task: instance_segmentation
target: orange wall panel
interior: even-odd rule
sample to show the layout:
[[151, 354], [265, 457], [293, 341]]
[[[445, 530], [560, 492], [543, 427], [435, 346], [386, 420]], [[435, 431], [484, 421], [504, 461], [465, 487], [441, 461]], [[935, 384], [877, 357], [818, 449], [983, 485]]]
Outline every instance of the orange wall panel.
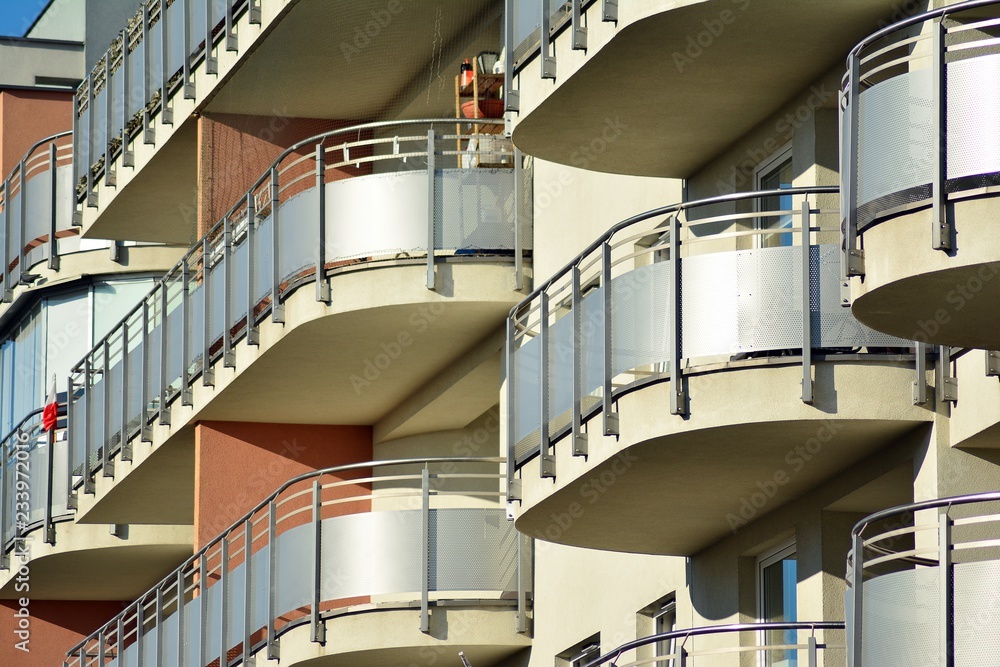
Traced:
[[0, 600], [0, 665], [23, 667], [50, 667], [63, 664], [67, 651], [123, 610], [125, 603], [102, 601], [56, 601], [30, 599], [28, 606], [28, 624], [29, 640], [27, 652], [18, 649], [16, 644], [22, 640], [15, 634], [22, 620], [15, 616], [20, 610], [18, 600]]
[[33, 144], [42, 139], [57, 133], [72, 129], [72, 94], [67, 92], [24, 90], [1, 90], [0, 95], [0, 173], [6, 178]]

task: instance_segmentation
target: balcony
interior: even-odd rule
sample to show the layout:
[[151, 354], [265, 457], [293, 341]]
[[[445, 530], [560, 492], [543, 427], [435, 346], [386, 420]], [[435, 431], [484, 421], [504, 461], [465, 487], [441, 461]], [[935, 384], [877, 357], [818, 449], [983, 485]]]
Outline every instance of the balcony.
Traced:
[[841, 170], [844, 193], [846, 266], [849, 275], [863, 277], [852, 281], [854, 314], [859, 320], [880, 331], [933, 343], [989, 349], [1000, 347], [997, 326], [1000, 321], [988, 304], [1000, 294], [996, 277], [1000, 247], [990, 225], [997, 215], [996, 189], [1000, 181], [996, 74], [1000, 59], [993, 49], [1000, 20], [1000, 3], [964, 2], [923, 14], [874, 33], [851, 51], [843, 91], [843, 162]]
[[[65, 523], [73, 519], [74, 503], [69, 493], [69, 476], [65, 466], [67, 445], [64, 408], [54, 430], [43, 430], [41, 410], [32, 411], [0, 444], [0, 597], [17, 599], [20, 567], [27, 564], [31, 573], [31, 592], [33, 599], [119, 600], [146, 589], [156, 574], [166, 571], [191, 551], [192, 532], [190, 527], [170, 526], [134, 526], [127, 536], [111, 533], [106, 525], [83, 526]], [[55, 548], [58, 523], [61, 548]]]
[[[75, 107], [77, 215], [86, 237], [186, 243], [199, 237], [195, 218], [198, 160], [198, 115], [208, 113], [265, 115], [284, 125], [289, 119], [385, 119], [387, 108], [402, 112], [416, 82], [425, 82], [428, 68], [450, 64], [468, 44], [464, 31], [471, 26], [486, 27], [485, 15], [492, 13], [491, 0], [436, 0], [432, 8], [425, 3], [387, 3], [383, 0], [337, 3], [321, 0], [154, 0], [127, 21], [122, 17], [122, 33], [79, 88]], [[453, 108], [418, 106], [398, 115], [409, 118], [433, 116]], [[435, 35], [434, 39], [413, 39], [414, 34]]]
[[323, 657], [329, 664], [372, 665], [410, 660], [415, 651], [463, 652], [474, 664], [491, 665], [529, 645], [526, 631], [531, 589], [531, 545], [504, 517], [502, 458], [373, 461], [324, 470], [292, 479], [95, 633], [67, 653], [67, 667], [217, 665], [222, 654], [226, 666], [279, 658], [285, 666]]
[[996, 650], [991, 631], [1000, 621], [994, 594], [1000, 562], [997, 549], [1000, 493], [993, 492], [919, 502], [882, 511], [859, 521], [852, 533], [854, 547], [848, 557], [848, 588], [846, 604], [848, 618], [849, 664], [855, 667], [909, 664], [975, 664]]
[[[508, 0], [508, 72], [514, 72], [507, 107], [520, 111], [513, 137], [518, 148], [541, 159], [604, 172], [649, 176], [686, 178], [771, 116], [798, 95], [810, 116], [820, 107], [834, 108], [837, 88], [820, 80], [851, 46], [899, 8], [893, 0], [851, 0], [842, 2], [769, 0], [644, 1], [634, 0]], [[781, 116], [771, 119], [782, 135], [799, 121]]]
[[[486, 121], [448, 120], [365, 124], [317, 136], [289, 149], [255, 185], [72, 372], [69, 413], [70, 468], [86, 494], [97, 492], [95, 504], [81, 498], [81, 518], [106, 523], [181, 523], [190, 520], [190, 507], [173, 507], [171, 516], [154, 515], [164, 503], [137, 504], [129, 492], [109, 502], [127, 515], [88, 514], [130, 472], [170, 438], [190, 442], [190, 425], [197, 419], [315, 424], [373, 424], [501, 326], [505, 312], [524, 295], [517, 290], [529, 274], [524, 259], [530, 256], [530, 175], [502, 137], [475, 133]], [[437, 405], [435, 415], [422, 414], [425, 432], [461, 427], [496, 403], [496, 386], [480, 383], [469, 387], [461, 405]], [[188, 459], [157, 469], [160, 483], [190, 485], [194, 463]], [[133, 492], [147, 493], [139, 482]], [[393, 363], [405, 353], [407, 363]]]
[[[932, 418], [927, 347], [873, 331], [858, 322], [842, 304], [835, 188], [801, 188], [727, 196], [659, 208], [620, 222], [512, 310], [507, 323], [507, 445], [512, 500], [522, 500], [517, 529], [534, 537], [582, 547], [655, 554], [689, 555], [805, 491]], [[821, 453], [823, 465], [808, 464]], [[946, 350], [938, 363], [948, 368]]]
[[622, 645], [587, 663], [585, 667], [599, 667], [603, 665], [626, 667], [637, 667], [641, 665], [681, 665], [719, 667], [733, 665], [824, 665], [828, 667], [845, 664], [844, 622], [808, 622], [749, 623], [700, 627], [666, 632], [639, 639]]

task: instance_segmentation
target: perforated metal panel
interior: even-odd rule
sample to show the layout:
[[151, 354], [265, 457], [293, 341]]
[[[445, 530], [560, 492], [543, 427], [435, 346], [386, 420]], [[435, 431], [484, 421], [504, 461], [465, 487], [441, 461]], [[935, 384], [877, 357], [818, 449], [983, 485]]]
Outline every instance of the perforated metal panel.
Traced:
[[517, 532], [506, 518], [503, 510], [479, 508], [456, 508], [430, 511], [430, 531], [432, 548], [430, 588], [437, 591], [517, 591]]
[[670, 262], [661, 262], [641, 267], [611, 280], [612, 369], [615, 375], [644, 366], [669, 360], [667, 298], [670, 275]]
[[[475, 168], [471, 169], [451, 169], [438, 171], [435, 189], [436, 211], [435, 245], [437, 249], [452, 250], [468, 249], [479, 250], [511, 250], [514, 246], [514, 173], [512, 169], [497, 169]], [[420, 217], [426, 226], [426, 216], [415, 216], [413, 211], [409, 211], [409, 217]], [[426, 247], [426, 232], [423, 246]]]
[[954, 565], [954, 667], [977, 667], [997, 663], [997, 634], [1000, 627], [1000, 562], [996, 561], [960, 563]]
[[[526, 436], [539, 429], [541, 416], [541, 386], [540, 382], [541, 364], [541, 340], [537, 336], [526, 342], [514, 352], [514, 381], [515, 421], [514, 425], [516, 440], [520, 443]], [[528, 450], [527, 443], [519, 445], [518, 456]]]
[[573, 396], [573, 353], [575, 345], [572, 314], [567, 312], [561, 318], [550, 325], [548, 332], [549, 345], [548, 356], [548, 373], [549, 385], [548, 406], [550, 422], [550, 431], [555, 431], [570, 421]]
[[858, 158], [858, 203], [862, 205], [878, 198], [929, 183], [933, 172], [932, 149], [936, 134], [933, 119], [932, 73], [930, 69], [922, 69], [898, 76], [880, 83], [860, 93], [859, 110]]
[[1000, 55], [991, 55], [950, 63], [947, 67], [948, 114], [948, 129], [947, 138], [948, 154], [947, 165], [949, 178], [953, 178], [992, 173], [1000, 171]]
[[918, 665], [930, 667], [938, 664], [939, 644], [939, 582], [937, 568], [923, 568], [884, 575], [865, 582], [862, 589], [864, 597], [861, 636], [863, 652], [863, 667], [899, 667], [903, 665]]

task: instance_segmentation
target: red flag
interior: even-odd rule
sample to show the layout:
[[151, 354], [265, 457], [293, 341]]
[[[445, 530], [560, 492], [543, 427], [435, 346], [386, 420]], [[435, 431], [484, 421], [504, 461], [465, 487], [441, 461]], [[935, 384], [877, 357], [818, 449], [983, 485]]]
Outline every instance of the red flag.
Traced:
[[43, 411], [43, 426], [44, 430], [49, 431], [53, 430], [56, 426], [58, 419], [58, 409], [56, 397], [56, 376], [53, 374], [49, 393]]

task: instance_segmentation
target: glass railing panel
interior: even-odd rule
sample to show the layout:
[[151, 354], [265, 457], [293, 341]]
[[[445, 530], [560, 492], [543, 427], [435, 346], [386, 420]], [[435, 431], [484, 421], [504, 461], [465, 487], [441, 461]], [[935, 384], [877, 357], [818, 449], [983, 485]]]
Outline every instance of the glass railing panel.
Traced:
[[147, 361], [143, 378], [145, 385], [145, 394], [147, 402], [147, 408], [153, 412], [159, 411], [160, 402], [160, 392], [161, 384], [165, 377], [163, 366], [161, 359], [162, 341], [164, 326], [162, 315], [162, 302], [157, 294], [147, 299], [148, 307], [148, 319], [146, 323], [147, 333], [146, 342], [148, 346]]
[[108, 384], [108, 399], [107, 412], [108, 424], [106, 438], [109, 454], [121, 443], [121, 433], [123, 401], [123, 389], [122, 362], [123, 342], [120, 330], [116, 336], [112, 336], [109, 340], [109, 371], [106, 380]]
[[174, 272], [165, 279], [166, 293], [166, 364], [163, 381], [167, 387], [167, 393], [168, 399], [181, 390], [182, 373], [184, 365], [182, 343], [184, 339], [184, 286], [179, 272]]
[[127, 320], [129, 336], [127, 358], [127, 387], [126, 406], [127, 426], [129, 437], [133, 437], [138, 433], [145, 414], [145, 407], [142, 403], [143, 384], [146, 373], [144, 362], [146, 351], [143, 341], [142, 309], [129, 316]]

